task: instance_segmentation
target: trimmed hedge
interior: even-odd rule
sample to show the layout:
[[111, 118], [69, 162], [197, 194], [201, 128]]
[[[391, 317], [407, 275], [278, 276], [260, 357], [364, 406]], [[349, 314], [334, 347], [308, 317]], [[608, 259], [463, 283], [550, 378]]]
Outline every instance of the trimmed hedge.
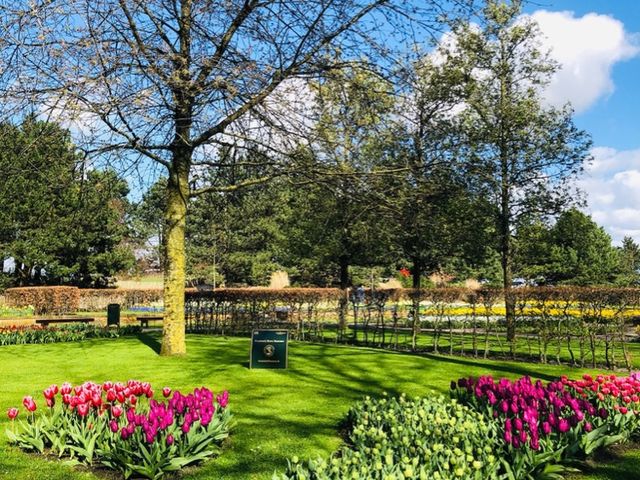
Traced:
[[287, 288], [281, 289], [259, 288], [224, 288], [220, 289], [203, 291], [192, 289], [187, 290], [185, 296], [185, 301], [204, 300], [212, 300], [216, 302], [228, 302], [232, 303], [257, 302], [292, 304], [298, 303], [316, 303], [322, 301], [337, 301], [345, 295], [342, 290], [335, 288]]
[[5, 291], [5, 296], [7, 303], [10, 307], [16, 307], [21, 308], [29, 306], [34, 306], [34, 315], [63, 315], [77, 312], [79, 305], [79, 291], [78, 287], [58, 286], [53, 287], [28, 287], [10, 288]]
[[137, 305], [143, 305], [155, 302], [160, 302], [163, 298], [163, 289], [159, 288], [149, 288], [145, 289], [80, 289], [80, 301], [79, 308], [83, 311], [101, 311], [106, 309], [108, 304], [115, 303], [120, 304], [124, 310]]

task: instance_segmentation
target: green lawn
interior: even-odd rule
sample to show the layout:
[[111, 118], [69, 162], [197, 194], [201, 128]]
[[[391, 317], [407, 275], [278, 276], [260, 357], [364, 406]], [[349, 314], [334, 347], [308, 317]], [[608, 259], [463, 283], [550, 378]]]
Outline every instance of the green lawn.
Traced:
[[[294, 455], [304, 458], [330, 452], [339, 445], [338, 426], [352, 403], [365, 395], [378, 395], [385, 391], [394, 394], [405, 392], [412, 395], [446, 393], [451, 379], [463, 376], [490, 373], [512, 377], [526, 375], [548, 379], [568, 372], [567, 368], [529, 364], [430, 356], [420, 357], [404, 354], [341, 346], [292, 343], [290, 350], [290, 368], [286, 371], [248, 370], [249, 339], [189, 335], [187, 356], [183, 358], [162, 358], [157, 355], [157, 338], [147, 334], [136, 338], [91, 341], [75, 343], [0, 347], [0, 432], [9, 425], [4, 412], [11, 406], [21, 406], [22, 395], [31, 394], [42, 400], [40, 390], [51, 383], [137, 379], [149, 381], [158, 389], [166, 385], [185, 390], [204, 385], [216, 390], [229, 389], [231, 397], [230, 405], [236, 416], [237, 426], [222, 455], [200, 468], [188, 471], [184, 479], [269, 479], [274, 471], [284, 469], [287, 457]], [[0, 479], [93, 479], [96, 475], [24, 454], [7, 446], [4, 435], [0, 434]], [[612, 463], [598, 462], [596, 471], [580, 480], [640, 479], [640, 455], [634, 450], [620, 452], [620, 458]], [[578, 370], [568, 370], [574, 377], [583, 373]]]

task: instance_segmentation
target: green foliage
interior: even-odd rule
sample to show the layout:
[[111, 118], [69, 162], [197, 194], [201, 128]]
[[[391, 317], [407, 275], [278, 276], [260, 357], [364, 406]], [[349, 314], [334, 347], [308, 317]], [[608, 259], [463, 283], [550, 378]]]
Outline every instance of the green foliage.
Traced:
[[35, 325], [0, 327], [0, 346], [9, 345], [38, 344], [68, 342], [73, 342], [96, 338], [117, 338], [121, 336], [135, 334], [140, 332], [140, 327], [136, 326], [124, 326], [116, 329], [84, 324], [71, 324], [57, 327], [47, 327]]
[[632, 285], [637, 286], [640, 282], [640, 247], [630, 236], [625, 236], [622, 241], [622, 245], [619, 249], [619, 266], [620, 274], [616, 282], [623, 285]]
[[482, 415], [452, 400], [441, 397], [418, 398], [410, 400], [403, 396], [395, 398], [372, 399], [368, 397], [351, 409], [349, 413], [350, 434], [348, 440], [349, 444], [328, 459], [310, 460], [306, 465], [298, 462], [297, 458], [290, 460], [287, 472], [283, 475], [275, 475], [273, 479], [356, 479], [365, 478], [373, 480], [428, 479], [497, 479], [500, 466], [498, 454], [500, 444], [495, 426]]
[[20, 285], [46, 283], [50, 284], [105, 285], [113, 275], [133, 266], [133, 253], [123, 243], [128, 230], [125, 220], [128, 204], [126, 197], [128, 190], [127, 184], [112, 171], [87, 170], [70, 139], [69, 132], [55, 124], [38, 120], [30, 115], [19, 125], [0, 123], [0, 136], [4, 145], [0, 157], [0, 171], [10, 179], [0, 185], [0, 258], [14, 257], [16, 265], [14, 282]]
[[[222, 193], [214, 192], [201, 195], [191, 200], [187, 229], [187, 262], [188, 276], [192, 281], [220, 285], [239, 285], [268, 286], [271, 272], [284, 269], [278, 245], [282, 234], [282, 217], [287, 214], [286, 206], [281, 204], [282, 190], [284, 184], [275, 182]], [[261, 162], [266, 161], [263, 156], [255, 153], [237, 159], [239, 163]], [[243, 178], [243, 174], [251, 175], [251, 170], [239, 168], [233, 172], [239, 182]]]
[[454, 27], [455, 42], [445, 48], [443, 54], [448, 62], [465, 73], [464, 101], [465, 107], [460, 116], [464, 148], [463, 153], [470, 170], [494, 204], [496, 214], [494, 219], [505, 285], [511, 285], [514, 250], [512, 237], [515, 226], [524, 218], [534, 213], [549, 215], [556, 214], [568, 205], [575, 204], [579, 198], [572, 182], [581, 171], [589, 155], [590, 140], [588, 135], [574, 126], [570, 105], [559, 109], [546, 106], [540, 93], [558, 67], [546, 51], [540, 51], [540, 30], [534, 21], [521, 16], [522, 2], [518, 0], [507, 2], [489, 0], [484, 6], [480, 29], [468, 23], [460, 23]]
[[166, 193], [167, 183], [166, 178], [162, 177], [149, 187], [149, 188], [143, 195], [141, 200], [131, 208], [131, 220], [134, 239], [149, 251], [148, 262], [150, 267], [160, 269], [164, 266], [164, 216], [166, 208]]
[[34, 306], [15, 307], [11, 307], [4, 305], [0, 304], [0, 318], [13, 318], [28, 317], [33, 316], [34, 312]]
[[[355, 265], [368, 267], [387, 263], [391, 235], [390, 226], [380, 215], [384, 208], [385, 186], [381, 179], [387, 166], [387, 154], [392, 142], [392, 132], [389, 128], [389, 120], [394, 104], [391, 86], [387, 81], [367, 70], [352, 67], [341, 71], [334, 71], [321, 80], [310, 84], [316, 100], [314, 113], [318, 119], [309, 148], [293, 152], [300, 166], [300, 174], [295, 177], [304, 185], [297, 190], [287, 192], [286, 203], [291, 212], [282, 227], [291, 234], [286, 236], [283, 250], [289, 258], [285, 260], [285, 265], [303, 267], [297, 272], [292, 272], [292, 277], [300, 283], [310, 283], [315, 275], [323, 271], [334, 273], [326, 280], [345, 289], [351, 284], [349, 267]], [[309, 272], [309, 263], [303, 260], [313, 261], [320, 267]]]
[[[587, 215], [576, 209], [570, 209], [561, 213], [554, 225], [549, 228], [541, 222], [533, 222], [520, 228], [517, 235], [519, 252], [517, 257], [520, 271], [524, 277], [534, 279], [539, 283], [587, 285], [614, 283], [620, 274], [620, 252], [612, 246], [610, 236]], [[632, 274], [628, 269], [627, 274]]]

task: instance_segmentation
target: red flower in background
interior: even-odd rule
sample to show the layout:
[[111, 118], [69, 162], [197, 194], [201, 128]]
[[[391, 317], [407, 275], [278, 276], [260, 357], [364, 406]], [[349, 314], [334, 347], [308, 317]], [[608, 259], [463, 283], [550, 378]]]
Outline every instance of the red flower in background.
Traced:
[[406, 278], [410, 277], [411, 273], [410, 272], [407, 268], [404, 267], [400, 269], [399, 272], [402, 277]]

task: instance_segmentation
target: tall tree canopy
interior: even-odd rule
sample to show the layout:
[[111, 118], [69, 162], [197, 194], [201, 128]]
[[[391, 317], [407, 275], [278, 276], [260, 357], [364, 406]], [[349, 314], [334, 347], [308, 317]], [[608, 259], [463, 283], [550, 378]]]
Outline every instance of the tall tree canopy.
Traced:
[[[396, 0], [239, 0], [71, 0], [64, 2], [18, 2], [2, 0], [0, 4], [2, 38], [2, 100], [5, 108], [21, 108], [23, 101], [83, 123], [77, 130], [86, 135], [86, 153], [129, 152], [128, 159], [141, 155], [164, 167], [168, 176], [166, 220], [165, 316], [161, 354], [184, 354], [186, 349], [184, 330], [185, 232], [187, 206], [190, 195], [224, 187], [191, 181], [201, 165], [218, 171], [225, 167], [225, 156], [218, 156], [211, 144], [228, 143], [232, 133], [239, 137], [265, 138], [251, 133], [259, 125], [278, 126], [279, 120], [273, 115], [274, 93], [290, 78], [313, 75], [341, 66], [326, 52], [330, 46], [350, 55], [349, 61], [386, 54], [399, 41], [390, 37], [414, 34], [417, 30], [406, 26], [411, 14], [418, 14], [426, 22], [442, 17], [441, 2], [432, 0], [413, 3]], [[398, 29], [388, 23], [402, 22]]]
[[513, 341], [515, 305], [510, 289], [512, 285], [514, 245], [512, 239], [514, 228], [522, 217], [536, 213], [554, 214], [577, 199], [572, 181], [582, 170], [589, 157], [590, 140], [587, 134], [574, 126], [570, 106], [558, 109], [546, 105], [543, 96], [544, 88], [558, 67], [539, 46], [539, 30], [534, 20], [521, 16], [521, 0], [507, 2], [488, 0], [484, 9], [481, 26], [464, 23], [455, 26], [451, 42], [444, 46], [443, 56], [465, 72], [465, 86], [461, 106], [462, 125], [465, 129], [467, 150], [466, 154], [471, 170], [493, 195], [492, 199], [496, 209], [497, 248], [500, 253], [506, 302], [508, 336]]

